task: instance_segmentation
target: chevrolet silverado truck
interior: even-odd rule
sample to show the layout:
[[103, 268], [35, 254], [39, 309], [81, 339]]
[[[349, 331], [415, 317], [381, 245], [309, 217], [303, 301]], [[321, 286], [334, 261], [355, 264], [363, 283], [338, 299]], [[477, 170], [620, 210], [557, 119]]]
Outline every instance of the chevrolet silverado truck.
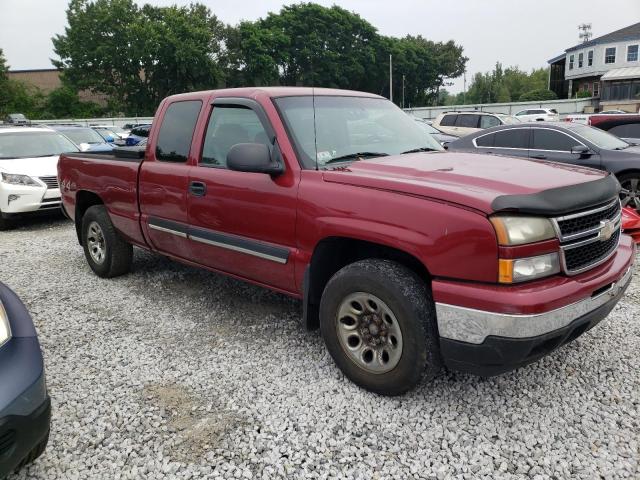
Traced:
[[613, 175], [583, 167], [523, 159], [507, 163], [497, 156], [447, 152], [390, 101], [372, 94], [326, 89], [274, 87], [217, 90], [176, 95], [166, 98], [158, 108], [145, 149], [123, 150], [108, 154], [62, 154], [58, 167], [64, 211], [75, 223], [78, 240], [93, 271], [101, 277], [113, 277], [130, 271], [133, 246], [153, 251], [184, 263], [229, 275], [302, 299], [304, 324], [311, 329], [319, 327], [328, 351], [346, 376], [361, 387], [382, 394], [397, 395], [436, 375], [443, 366], [488, 377], [528, 364], [581, 335], [607, 316], [622, 296], [631, 279], [635, 248], [631, 238], [621, 233], [620, 185]]

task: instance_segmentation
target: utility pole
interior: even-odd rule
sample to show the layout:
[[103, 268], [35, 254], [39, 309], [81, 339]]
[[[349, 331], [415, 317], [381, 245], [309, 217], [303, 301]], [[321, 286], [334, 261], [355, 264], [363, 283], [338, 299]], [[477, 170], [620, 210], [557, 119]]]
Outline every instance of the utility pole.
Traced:
[[390, 101], [393, 102], [393, 88], [392, 69], [392, 56], [390, 53], [389, 58], [390, 59], [389, 66], [389, 73], [390, 91]]
[[403, 73], [402, 80], [402, 107], [404, 110], [405, 106], [405, 76]]
[[583, 23], [585, 24], [580, 24], [578, 27], [579, 32], [579, 37], [584, 43], [589, 42], [591, 38], [593, 35], [591, 31], [592, 27], [591, 23]]
[[463, 73], [463, 104], [466, 105], [466, 69]]

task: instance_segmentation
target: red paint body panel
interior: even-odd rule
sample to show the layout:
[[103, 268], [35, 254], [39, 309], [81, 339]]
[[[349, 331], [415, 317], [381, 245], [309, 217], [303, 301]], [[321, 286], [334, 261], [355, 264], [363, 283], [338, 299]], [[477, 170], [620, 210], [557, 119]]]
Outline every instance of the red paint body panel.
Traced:
[[[544, 242], [531, 246], [499, 248], [493, 228], [487, 217], [496, 196], [535, 193], [547, 189], [589, 182], [605, 175], [601, 172], [574, 166], [517, 159], [505, 163], [501, 157], [462, 153], [421, 153], [356, 162], [346, 168], [318, 171], [301, 169], [289, 137], [274, 106], [272, 97], [311, 94], [310, 88], [271, 88], [232, 89], [176, 95], [162, 101], [150, 132], [145, 159], [140, 163], [79, 154], [60, 156], [59, 169], [64, 207], [73, 219], [78, 191], [88, 191], [98, 196], [106, 206], [117, 229], [130, 241], [188, 263], [228, 274], [298, 297], [302, 295], [304, 273], [318, 244], [326, 238], [343, 237], [377, 243], [401, 250], [419, 260], [432, 275], [435, 300], [471, 307], [523, 313], [567, 303], [606, 282], [629, 261], [628, 240], [624, 240], [619, 253], [610, 262], [575, 278], [557, 276], [523, 285], [508, 287], [497, 284], [497, 258], [542, 253], [558, 248], [557, 241]], [[285, 166], [285, 173], [277, 177], [198, 166], [205, 133], [214, 97], [250, 98], [261, 104], [275, 133]], [[158, 162], [154, 153], [159, 129], [168, 106], [175, 101], [202, 100], [202, 104], [187, 163]], [[180, 229], [195, 229], [285, 253], [284, 263], [213, 242], [206, 243], [148, 227], [150, 217], [165, 220]], [[191, 180], [206, 183], [207, 193], [203, 198], [188, 194]], [[376, 97], [370, 94], [315, 88], [315, 95], [352, 95]]]

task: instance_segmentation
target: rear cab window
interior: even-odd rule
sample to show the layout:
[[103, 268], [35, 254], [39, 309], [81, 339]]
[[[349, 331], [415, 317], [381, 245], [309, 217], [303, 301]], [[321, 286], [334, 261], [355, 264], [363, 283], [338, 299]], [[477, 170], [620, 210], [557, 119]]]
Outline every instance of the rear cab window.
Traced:
[[157, 161], [185, 163], [189, 155], [194, 132], [197, 121], [202, 105], [202, 100], [188, 100], [175, 102], [169, 105], [164, 114], [156, 142], [156, 148], [155, 152]]

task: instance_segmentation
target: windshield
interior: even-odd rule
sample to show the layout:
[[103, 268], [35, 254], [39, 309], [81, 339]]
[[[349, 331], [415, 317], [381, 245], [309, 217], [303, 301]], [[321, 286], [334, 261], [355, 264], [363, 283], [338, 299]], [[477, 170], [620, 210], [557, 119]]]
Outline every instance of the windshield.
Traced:
[[59, 133], [55, 132], [35, 131], [27, 132], [10, 132], [0, 133], [0, 159], [8, 159], [51, 156], [58, 155], [65, 152], [78, 152], [78, 148], [68, 139]]
[[605, 131], [592, 127], [580, 124], [574, 123], [566, 127], [571, 131], [602, 149], [611, 150], [621, 150], [630, 146], [628, 143]]
[[421, 120], [416, 120], [416, 124], [423, 130], [427, 133], [430, 134], [437, 134], [441, 133], [441, 132], [431, 125]]
[[[415, 121], [392, 103], [384, 99], [376, 98], [341, 96], [315, 96], [299, 96], [278, 98], [274, 100], [293, 139], [298, 153], [306, 168], [316, 168], [316, 163], [320, 167], [343, 158], [347, 161], [390, 155], [394, 155], [413, 150], [443, 150], [440, 144], [417, 125]], [[315, 126], [314, 123], [314, 102], [315, 104]]]
[[88, 128], [74, 128], [70, 129], [66, 129], [59, 131], [69, 138], [77, 144], [83, 143], [94, 144], [100, 144], [105, 143], [104, 139], [97, 132], [92, 129]]

